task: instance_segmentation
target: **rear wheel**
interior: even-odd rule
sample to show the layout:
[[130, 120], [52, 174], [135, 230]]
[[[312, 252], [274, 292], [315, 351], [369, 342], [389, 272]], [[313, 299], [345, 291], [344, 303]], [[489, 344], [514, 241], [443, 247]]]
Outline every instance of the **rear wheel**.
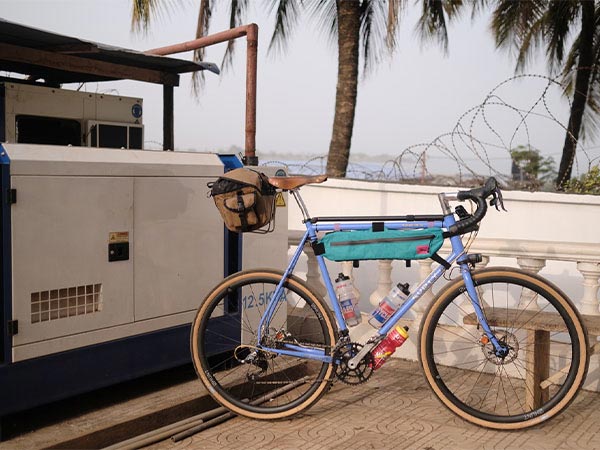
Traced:
[[503, 349], [497, 353], [477, 320], [462, 278], [453, 282], [433, 300], [423, 318], [420, 340], [420, 359], [427, 382], [444, 405], [463, 418], [478, 425], [498, 429], [520, 429], [538, 424], [558, 414], [567, 407], [583, 384], [587, 370], [589, 357], [587, 335], [576, 308], [559, 289], [540, 277], [511, 268], [498, 268], [474, 272], [472, 276], [488, 323]]
[[[192, 326], [191, 347], [193, 362], [200, 379], [214, 398], [220, 403], [238, 414], [259, 419], [277, 419], [297, 414], [314, 404], [326, 391], [333, 375], [333, 364], [310, 359], [303, 359], [262, 350], [258, 345], [257, 334], [258, 323], [283, 276], [282, 272], [266, 270], [255, 270], [237, 273], [227, 278], [211, 292], [201, 304]], [[287, 344], [292, 344], [330, 356], [336, 340], [336, 329], [329, 308], [299, 278], [291, 277], [285, 282], [283, 296], [277, 304], [276, 311], [267, 332], [263, 334], [262, 344], [271, 348], [282, 348]]]

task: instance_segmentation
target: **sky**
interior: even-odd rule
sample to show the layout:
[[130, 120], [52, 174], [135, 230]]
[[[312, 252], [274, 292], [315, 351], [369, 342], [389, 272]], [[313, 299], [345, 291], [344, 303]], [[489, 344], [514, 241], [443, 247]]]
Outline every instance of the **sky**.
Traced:
[[[411, 3], [401, 19], [398, 51], [360, 81], [351, 154], [385, 155], [395, 158], [405, 154], [407, 160], [427, 149], [428, 165], [440, 169], [460, 158], [466, 166], [507, 172], [509, 165], [508, 149], [529, 144], [559, 161], [564, 136], [562, 126], [568, 119], [568, 103], [553, 84], [542, 98], [548, 80], [538, 77], [522, 77], [509, 81], [514, 75], [514, 58], [504, 50], [497, 50], [488, 29], [489, 16], [483, 15], [473, 20], [467, 15], [449, 27], [450, 46], [446, 54], [435, 44], [422, 45], [414, 32], [419, 10]], [[317, 27], [311, 16], [305, 15], [298, 24], [284, 55], [266, 54], [274, 20], [265, 11], [263, 0], [252, 1], [245, 23], [256, 22], [259, 26], [259, 48], [257, 100], [257, 154], [288, 153], [307, 155], [325, 155], [328, 151], [333, 120], [337, 69], [337, 49]], [[131, 0], [0, 0], [0, 16], [8, 20], [59, 33], [140, 51], [190, 40], [194, 37], [199, 2], [194, 0], [171, 0], [175, 7], [152, 22], [148, 34], [136, 34], [131, 31]], [[197, 100], [191, 95], [190, 74], [181, 75], [181, 84], [175, 91], [175, 145], [177, 149], [217, 152], [244, 146], [245, 76], [245, 40], [239, 39], [233, 69], [219, 76], [207, 72], [205, 91]], [[144, 99], [145, 142], [148, 147], [159, 147], [162, 137], [162, 87], [146, 83], [121, 81], [108, 83], [87, 83], [82, 90], [140, 97]], [[216, 32], [227, 29], [227, 1], [220, 0], [209, 31]], [[223, 44], [207, 48], [206, 60], [220, 64], [224, 49]], [[542, 75], [547, 73], [543, 58], [537, 58], [524, 73]], [[584, 165], [599, 154], [593, 143], [587, 143], [589, 157], [578, 159]], [[176, 57], [191, 59], [191, 53], [182, 53]], [[532, 111], [525, 121], [522, 111]], [[486, 102], [485, 109], [472, 109]]]

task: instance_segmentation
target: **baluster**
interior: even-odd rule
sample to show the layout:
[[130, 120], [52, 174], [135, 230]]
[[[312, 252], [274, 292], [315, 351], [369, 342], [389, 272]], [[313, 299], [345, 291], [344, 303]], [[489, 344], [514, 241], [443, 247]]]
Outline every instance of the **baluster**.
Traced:
[[[521, 257], [517, 257], [517, 262], [520, 268], [530, 273], [537, 274], [546, 265], [546, 261], [542, 259]], [[537, 303], [537, 294], [530, 290], [525, 290], [521, 295], [518, 301], [519, 306], [529, 309], [535, 310], [539, 309], [539, 305]]]
[[[434, 297], [434, 296], [431, 290], [427, 290], [412, 308], [416, 313], [421, 314], [424, 312]], [[427, 277], [431, 273], [432, 269], [433, 261], [429, 259], [422, 260], [418, 260], [419, 268], [419, 283], [422, 283]]]
[[378, 274], [377, 287], [370, 296], [369, 299], [370, 302], [373, 307], [377, 307], [382, 299], [388, 294], [391, 289], [392, 285], [391, 275], [392, 269], [392, 260], [378, 260]]
[[592, 262], [577, 262], [577, 269], [582, 275], [584, 279], [583, 286], [584, 288], [583, 297], [581, 301], [581, 314], [600, 315], [598, 301], [598, 291], [600, 286], [598, 282], [600, 275], [600, 264]]

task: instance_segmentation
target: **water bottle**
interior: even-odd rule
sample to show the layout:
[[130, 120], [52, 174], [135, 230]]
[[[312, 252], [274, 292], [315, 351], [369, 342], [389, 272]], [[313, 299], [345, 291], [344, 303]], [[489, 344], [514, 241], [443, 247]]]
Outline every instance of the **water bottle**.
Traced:
[[396, 310], [401, 305], [406, 301], [410, 292], [408, 283], [398, 283], [379, 304], [377, 308], [373, 311], [372, 316], [369, 320], [370, 325], [376, 328], [380, 328], [386, 321]]
[[395, 351], [399, 347], [405, 342], [408, 337], [408, 326], [401, 327], [397, 325], [386, 337], [386, 338], [379, 343], [371, 353], [373, 357], [372, 368], [375, 370], [379, 369], [390, 357]]
[[355, 298], [352, 284], [350, 278], [341, 273], [340, 273], [335, 281], [336, 283], [336, 291], [337, 295], [345, 321], [348, 326], [355, 326], [361, 323], [362, 319], [358, 305], [358, 299]]

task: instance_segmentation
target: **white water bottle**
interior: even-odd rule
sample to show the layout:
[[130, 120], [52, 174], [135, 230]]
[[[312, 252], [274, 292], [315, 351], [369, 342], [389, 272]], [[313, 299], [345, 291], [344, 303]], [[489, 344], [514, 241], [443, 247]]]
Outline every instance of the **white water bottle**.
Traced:
[[386, 321], [396, 310], [400, 306], [405, 302], [410, 294], [408, 283], [398, 283], [379, 304], [379, 306], [374, 310], [370, 319], [369, 320], [369, 324], [376, 328], [380, 328]]
[[336, 285], [336, 291], [338, 299], [345, 321], [348, 326], [355, 326], [362, 322], [362, 318], [358, 305], [358, 299], [355, 298], [354, 291], [350, 278], [341, 273], [340, 273], [335, 281]]

